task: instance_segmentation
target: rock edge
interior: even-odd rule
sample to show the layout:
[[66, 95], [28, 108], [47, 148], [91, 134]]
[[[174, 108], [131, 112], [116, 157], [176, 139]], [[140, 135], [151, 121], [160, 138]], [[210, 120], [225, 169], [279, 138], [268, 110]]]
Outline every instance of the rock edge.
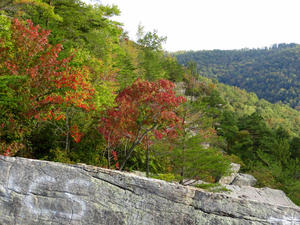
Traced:
[[159, 180], [140, 177], [129, 173], [82, 165], [73, 165], [22, 158], [15, 158], [0, 156], [0, 225], [19, 225], [23, 224], [40, 225], [68, 224], [72, 225], [123, 224], [133, 225], [138, 224], [160, 224], [164, 225], [171, 224], [237, 224], [241, 225], [248, 224], [300, 224], [300, 208], [296, 206], [286, 206], [251, 200], [225, 194], [206, 192], [200, 189], [174, 184]]

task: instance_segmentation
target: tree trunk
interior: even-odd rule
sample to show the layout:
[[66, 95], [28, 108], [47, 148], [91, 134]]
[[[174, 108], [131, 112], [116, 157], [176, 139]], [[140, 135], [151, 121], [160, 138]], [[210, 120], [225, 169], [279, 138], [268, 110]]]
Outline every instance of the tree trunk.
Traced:
[[66, 131], [67, 129], [66, 137], [65, 150], [68, 154], [69, 153], [70, 145], [70, 136], [69, 138], [70, 134], [70, 128], [69, 119], [68, 110], [67, 108], [66, 115]]
[[182, 178], [179, 183], [182, 184], [183, 184], [184, 177], [184, 173], [185, 157], [185, 150], [186, 148], [185, 143], [186, 133], [185, 128], [184, 124], [185, 126], [186, 113], [185, 113], [182, 121], [183, 133], [183, 140], [182, 155], [182, 165], [180, 174]]
[[147, 141], [146, 156], [146, 177], [149, 177], [149, 146], [148, 139], [147, 137]]
[[147, 129], [140, 137], [137, 136], [135, 140], [131, 146], [129, 150], [127, 155], [126, 155], [125, 159], [120, 168], [120, 170], [124, 170], [122, 169], [124, 168], [126, 163], [130, 157], [135, 147], [139, 144], [140, 144], [140, 143], [146, 135], [157, 127], [157, 124], [154, 124], [151, 128]]
[[110, 170], [110, 149], [108, 149], [107, 154], [108, 170], [109, 168]]

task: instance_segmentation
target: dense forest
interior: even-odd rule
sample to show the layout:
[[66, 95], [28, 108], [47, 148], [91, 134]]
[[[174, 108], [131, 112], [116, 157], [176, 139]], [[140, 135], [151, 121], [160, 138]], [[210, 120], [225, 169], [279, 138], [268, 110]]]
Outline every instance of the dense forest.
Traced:
[[283, 104], [272, 104], [264, 100], [259, 100], [257, 96], [253, 93], [249, 93], [236, 87], [229, 86], [197, 75], [195, 79], [190, 79], [186, 85], [187, 87], [186, 94], [198, 97], [194, 104], [198, 107], [202, 105], [202, 123], [206, 116], [213, 125], [219, 138], [218, 143], [225, 152], [231, 156], [233, 161], [242, 164], [242, 170], [255, 176], [258, 180], [258, 186], [265, 186], [272, 187], [284, 190], [292, 200], [299, 204], [300, 166], [299, 160], [300, 126], [300, 112]]
[[203, 51], [196, 51], [178, 52], [175, 54], [179, 62], [185, 65], [194, 60], [197, 64], [197, 69], [202, 76], [211, 78], [215, 78], [220, 82], [233, 86], [237, 86], [250, 92], [255, 92], [259, 98], [262, 98], [270, 102], [275, 103], [281, 102], [287, 104], [296, 109], [300, 110], [300, 51], [300, 45], [294, 44], [275, 44], [271, 47], [262, 49], [223, 50]]
[[162, 45], [167, 38], [158, 36], [156, 31], [146, 32], [140, 25], [136, 42], [129, 39], [121, 24], [111, 18], [120, 13], [118, 6], [102, 5], [89, 5], [79, 0], [3, 0], [0, 5], [0, 154], [8, 156], [17, 156], [69, 163], [82, 163], [114, 169], [130, 171], [134, 170], [145, 171], [148, 176], [184, 183], [185, 179], [200, 179], [214, 183], [223, 175], [229, 173], [230, 162], [241, 163], [243, 171], [253, 174], [258, 180], [258, 187], [266, 186], [282, 189], [296, 204], [300, 204], [300, 126], [300, 112], [281, 104], [274, 105], [264, 100], [259, 100], [255, 94], [222, 84], [202, 76], [204, 71], [198, 70], [195, 63], [190, 63], [185, 67], [178, 63], [176, 59], [162, 49]]

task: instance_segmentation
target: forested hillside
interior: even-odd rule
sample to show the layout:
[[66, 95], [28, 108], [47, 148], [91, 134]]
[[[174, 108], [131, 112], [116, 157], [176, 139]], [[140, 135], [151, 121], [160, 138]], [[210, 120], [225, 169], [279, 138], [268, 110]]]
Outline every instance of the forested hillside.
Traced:
[[[136, 43], [129, 39], [121, 24], [111, 18], [120, 13], [118, 6], [100, 5], [90, 5], [78, 0], [41, 0], [15, 1], [5, 0], [0, 3], [0, 154], [8, 156], [17, 156], [69, 163], [84, 163], [114, 169], [131, 171], [136, 170], [145, 171], [148, 176], [154, 176], [162, 179], [179, 181], [183, 184], [185, 179], [202, 179], [209, 182], [217, 182], [221, 176], [228, 173], [230, 162], [239, 162], [243, 170], [253, 174], [258, 178], [258, 186], [268, 186], [284, 190], [293, 201], [300, 205], [299, 159], [300, 155], [299, 112], [281, 104], [274, 105], [242, 90], [223, 85], [201, 76], [207, 70], [198, 70], [192, 62], [185, 68], [161, 48], [166, 38], [158, 36], [156, 31], [146, 32], [140, 26]], [[186, 90], [180, 95], [176, 93], [176, 86]], [[273, 50], [280, 52], [296, 46]], [[225, 67], [220, 67], [222, 71], [226, 73]], [[214, 56], [208, 61], [215, 62]]]
[[228, 108], [236, 113], [240, 116], [247, 115], [257, 112], [264, 118], [267, 123], [269, 127], [276, 128], [283, 127], [293, 136], [300, 136], [300, 112], [284, 104], [273, 104], [263, 99], [259, 99], [255, 93], [249, 93], [239, 88], [226, 85], [221, 83], [217, 83], [216, 88], [219, 92], [222, 97], [228, 104]]
[[287, 104], [296, 109], [300, 110], [300, 46], [296, 44], [281, 44], [263, 49], [253, 49], [231, 50], [195, 51], [179, 52], [175, 54], [179, 62], [187, 66], [189, 61], [195, 61], [197, 64], [197, 69], [202, 76], [211, 78], [215, 78], [220, 82], [233, 86], [237, 86], [250, 92], [255, 92], [259, 98], [263, 98], [273, 103], [281, 102]]
[[236, 162], [241, 164], [243, 171], [254, 175], [258, 180], [258, 186], [266, 186], [284, 190], [288, 195], [292, 199], [298, 204], [300, 199], [299, 193], [300, 183], [300, 165], [299, 161], [300, 145], [300, 112], [285, 105], [281, 104], [272, 104], [264, 100], [259, 100], [256, 94], [247, 92], [236, 87], [229, 86], [198, 75], [194, 73], [195, 79], [189, 79], [186, 84], [187, 89], [185, 93], [196, 98], [192, 104], [202, 113], [200, 122], [203, 126], [204, 121], [211, 123], [215, 129], [219, 138], [215, 144], [219, 145]]

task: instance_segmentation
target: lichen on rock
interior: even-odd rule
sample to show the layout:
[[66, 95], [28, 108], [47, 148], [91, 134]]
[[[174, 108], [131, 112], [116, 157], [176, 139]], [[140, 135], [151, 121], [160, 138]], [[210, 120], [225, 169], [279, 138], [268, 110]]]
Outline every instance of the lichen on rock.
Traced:
[[0, 225], [22, 225], [26, 224], [37, 225], [69, 224], [73, 225], [126, 224], [130, 225], [151, 224], [173, 225], [180, 224], [279, 224], [300, 224], [300, 208], [294, 205], [286, 205], [242, 198], [243, 197], [219, 193], [211, 193], [192, 187], [188, 187], [159, 180], [137, 176], [129, 173], [82, 165], [74, 165], [20, 158], [13, 158], [0, 156]]

